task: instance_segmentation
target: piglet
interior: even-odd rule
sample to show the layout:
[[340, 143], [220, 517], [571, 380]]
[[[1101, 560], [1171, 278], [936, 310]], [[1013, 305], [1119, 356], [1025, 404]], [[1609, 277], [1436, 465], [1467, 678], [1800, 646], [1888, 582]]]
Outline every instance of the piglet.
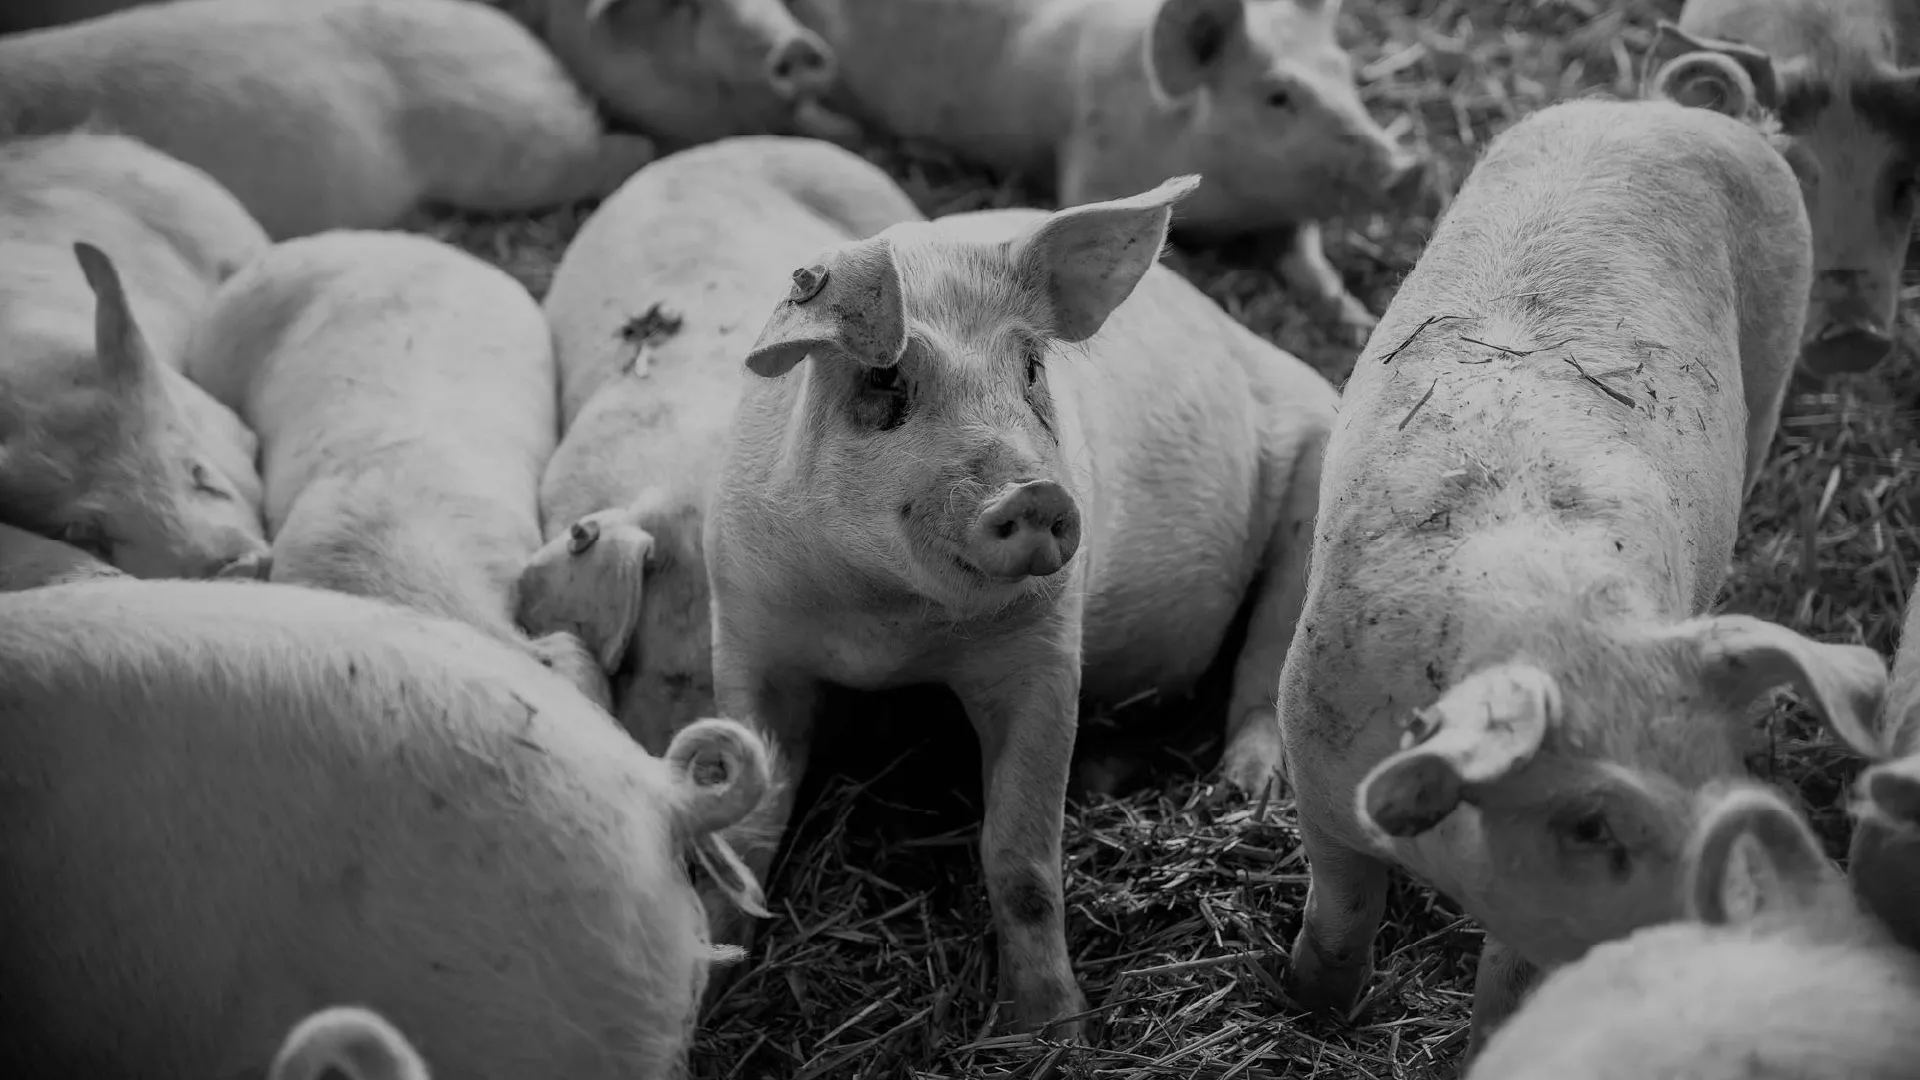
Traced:
[[1864, 904], [1887, 925], [1904, 946], [1920, 951], [1920, 602], [1920, 588], [1909, 599], [1884, 710], [1877, 729], [1851, 747], [1873, 764], [1859, 778], [1852, 809], [1856, 818], [1848, 860], [1848, 872]]
[[246, 0], [169, 0], [67, 25], [0, 37], [0, 132], [29, 134], [96, 119], [204, 169], [232, 190], [276, 240], [329, 229], [387, 227], [426, 203], [485, 212], [526, 211], [606, 194], [654, 154], [649, 139], [606, 132], [590, 101], [537, 39], [508, 15], [468, 0], [303, 0], [295, 4]]
[[84, 132], [0, 142], [0, 236], [7, 237], [0, 263], [0, 521], [77, 544], [121, 570], [142, 577], [203, 577], [225, 572], [256, 573], [266, 550], [260, 519], [254, 436], [235, 415], [175, 370], [188, 328], [222, 280], [268, 244], [258, 224], [208, 175], [127, 137]]
[[810, 139], [744, 136], [676, 153], [645, 167], [586, 220], [560, 260], [543, 305], [555, 337], [564, 436], [540, 483], [546, 543], [529, 561], [520, 583], [521, 622], [532, 632], [574, 631], [615, 678], [619, 720], [652, 752], [661, 752], [675, 730], [714, 710], [707, 568], [701, 536], [743, 376], [740, 364], [763, 314], [785, 293], [790, 267], [837, 241], [865, 238], [896, 222], [922, 219], [909, 197], [878, 168], [848, 151]]
[[[1719, 112], [1658, 101], [1557, 104], [1522, 120], [1496, 139], [1476, 166], [1357, 363], [1329, 444], [1306, 603], [1280, 687], [1281, 719], [1312, 880], [1287, 979], [1291, 996], [1303, 1005], [1349, 1010], [1373, 971], [1369, 956], [1394, 864], [1455, 900], [1488, 931], [1476, 983], [1471, 1055], [1511, 1009], [1537, 969], [1566, 963], [1594, 945], [1675, 915], [1674, 864], [1691, 821], [1690, 794], [1712, 779], [1741, 775], [1748, 705], [1789, 683], [1839, 731], [1870, 722], [1886, 687], [1885, 661], [1868, 648], [1814, 642], [1782, 626], [1743, 615], [1707, 616], [1730, 561], [1744, 493], [1760, 474], [1796, 351], [1810, 270], [1808, 226], [1795, 174], [1759, 131]], [[1704, 79], [1735, 116], [1746, 112], [1730, 62], [1699, 65], [1676, 90], [1705, 98]]]
[[[549, 327], [528, 291], [504, 272], [439, 241], [408, 233], [336, 231], [279, 244], [224, 285], [186, 350], [189, 373], [260, 432], [266, 520], [273, 543], [270, 579], [377, 597], [469, 623], [505, 641], [524, 642], [515, 622], [516, 583], [523, 561], [540, 544], [536, 485], [556, 439], [554, 370]], [[537, 655], [578, 676], [582, 691], [609, 706], [605, 679], [570, 634], [526, 644]]]
[[0, 1057], [10, 1075], [220, 1077], [258, 1073], [265, 1057], [303, 1017], [345, 1001], [373, 1010], [426, 1047], [444, 1075], [486, 1080], [620, 1080], [683, 1075], [697, 1005], [715, 953], [684, 864], [691, 851], [739, 902], [760, 911], [759, 888], [715, 834], [753, 809], [768, 786], [765, 746], [744, 725], [710, 718], [683, 729], [660, 759], [647, 754], [566, 683], [518, 650], [465, 625], [359, 597], [274, 583], [109, 581], [0, 593], [0, 760], [7, 761], [7, 813], [0, 816], [0, 925], [7, 929], [7, 962], [0, 977]]
[[1128, 196], [1177, 174], [1200, 173], [1204, 182], [1175, 214], [1175, 234], [1206, 241], [1268, 230], [1291, 230], [1280, 268], [1291, 289], [1336, 313], [1341, 324], [1363, 333], [1376, 322], [1326, 259], [1317, 222], [1351, 209], [1405, 203], [1421, 189], [1425, 168], [1372, 119], [1355, 90], [1350, 60], [1334, 36], [1341, 0], [795, 0], [794, 10], [832, 46], [838, 59], [846, 110], [895, 136], [929, 141], [996, 168], [1050, 180], [1063, 207]]
[[1814, 271], [1801, 348], [1802, 364], [1816, 376], [1871, 370], [1892, 354], [1902, 272], [1915, 219], [1917, 175], [1920, 171], [1920, 7], [1909, 0], [1688, 0], [1677, 23], [1662, 21], [1645, 65], [1650, 79], [1668, 62], [1702, 49], [1733, 60], [1752, 87], [1754, 106], [1776, 115], [1786, 143], [1807, 159], [1805, 197], [1811, 217]]
[[[996, 210], [893, 225], [872, 238], [831, 246], [803, 262], [746, 358], [748, 372], [704, 535], [713, 594], [713, 665], [720, 714], [760, 722], [803, 769], [813, 710], [826, 682], [866, 691], [933, 682], [954, 690], [980, 738], [986, 777], [982, 861], [999, 944], [1001, 995], [1012, 1027], [1078, 1035], [1084, 1003], [1067, 959], [1061, 877], [1061, 829], [1078, 702], [1106, 703], [1187, 686], [1212, 663], [1242, 602], [1251, 603], [1250, 630], [1237, 659], [1228, 724], [1228, 770], [1260, 781], [1280, 765], [1272, 693], [1298, 610], [1323, 437], [1332, 423], [1335, 391], [1308, 367], [1247, 331], [1173, 271], [1157, 265], [1174, 204], [1198, 185], [1189, 175], [1129, 197], [1060, 211]], [[772, 856], [772, 843], [741, 853], [757, 874]], [[766, 820], [783, 827], [792, 802], [774, 797]]]
[[1920, 958], [1895, 946], [1882, 929], [1861, 913], [1806, 822], [1781, 796], [1757, 784], [1744, 782], [1700, 798], [1699, 822], [1679, 853], [1682, 919], [1606, 943], [1549, 977], [1489, 1045], [1467, 1080], [1642, 1080], [1680, 1077], [1725, 1080], [1831, 1077], [1852, 1080], [1909, 1080], [1920, 1058]]

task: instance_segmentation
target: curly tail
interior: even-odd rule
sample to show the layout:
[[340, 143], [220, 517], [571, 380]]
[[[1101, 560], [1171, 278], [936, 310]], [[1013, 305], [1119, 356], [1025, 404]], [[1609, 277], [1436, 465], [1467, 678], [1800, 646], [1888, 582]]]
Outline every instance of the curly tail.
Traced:
[[368, 1009], [352, 1006], [336, 1006], [312, 1013], [293, 1028], [275, 1056], [268, 1072], [268, 1080], [317, 1080], [334, 1070], [350, 1080], [429, 1080], [429, 1071], [409, 1041], [385, 1019]]
[[750, 727], [733, 720], [706, 717], [676, 732], [665, 755], [679, 794], [675, 829], [714, 881], [741, 910], [759, 917], [769, 917], [760, 883], [720, 834], [758, 809], [767, 796], [772, 781], [769, 750], [764, 739]]

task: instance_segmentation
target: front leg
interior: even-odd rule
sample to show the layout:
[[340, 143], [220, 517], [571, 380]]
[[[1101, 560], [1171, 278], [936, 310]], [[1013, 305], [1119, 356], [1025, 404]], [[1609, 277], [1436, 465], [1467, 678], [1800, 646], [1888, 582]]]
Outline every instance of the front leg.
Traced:
[[994, 650], [975, 659], [950, 683], [964, 705], [981, 743], [986, 803], [981, 842], [983, 868], [999, 946], [999, 1002], [1011, 1004], [1011, 1016], [1002, 1013], [1004, 1027], [1066, 1039], [1082, 1038], [1084, 1021], [1073, 1017], [1087, 1007], [1070, 965], [1065, 939], [1062, 846], [1065, 800], [1076, 728], [1080, 672], [1077, 628], [1070, 643], [1036, 642], [1022, 634], [1019, 649]]
[[1308, 222], [1295, 227], [1278, 263], [1279, 275], [1288, 288], [1331, 317], [1349, 336], [1356, 347], [1363, 346], [1378, 320], [1361, 301], [1347, 290], [1339, 274], [1325, 255], [1320, 224]]
[[1490, 935], [1484, 939], [1477, 967], [1469, 1040], [1461, 1065], [1463, 1076], [1484, 1049], [1487, 1042], [1520, 1006], [1540, 974], [1539, 968]]

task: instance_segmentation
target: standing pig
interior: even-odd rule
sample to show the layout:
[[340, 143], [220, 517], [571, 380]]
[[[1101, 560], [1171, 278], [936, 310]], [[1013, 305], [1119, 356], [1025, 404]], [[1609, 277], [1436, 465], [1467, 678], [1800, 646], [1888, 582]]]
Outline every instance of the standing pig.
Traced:
[[1424, 168], [1371, 118], [1354, 89], [1350, 61], [1334, 37], [1341, 0], [795, 0], [795, 11], [833, 46], [853, 113], [898, 136], [935, 142], [995, 168], [1053, 180], [1062, 207], [1122, 197], [1179, 174], [1200, 173], [1204, 182], [1177, 214], [1175, 234], [1206, 240], [1270, 230], [1292, 230], [1280, 268], [1290, 288], [1337, 313], [1340, 323], [1363, 333], [1376, 320], [1346, 288], [1322, 251], [1318, 221], [1356, 206], [1405, 203], [1421, 186]]
[[[538, 478], [556, 442], [554, 367], [549, 329], [534, 299], [508, 274], [446, 244], [408, 233], [337, 231], [278, 244], [225, 284], [187, 349], [189, 373], [260, 432], [267, 526], [273, 541], [271, 579], [378, 597], [470, 623], [506, 641], [523, 642], [515, 625], [516, 583], [523, 561], [540, 543], [537, 503]], [[581, 678], [583, 691], [609, 705], [604, 677], [575, 637], [560, 633], [532, 644], [536, 654]]]
[[[868, 237], [895, 222], [922, 219], [910, 198], [879, 169], [848, 151], [813, 140], [762, 136], [731, 139], [668, 156], [646, 167], [589, 216], [559, 263], [544, 305], [555, 335], [564, 439], [548, 464], [540, 488], [546, 544], [530, 561], [520, 586], [521, 622], [533, 633], [574, 630], [616, 678], [620, 721], [652, 752], [660, 752], [674, 731], [714, 710], [707, 569], [701, 535], [743, 376], [740, 365], [761, 316], [786, 291], [790, 268], [832, 243]], [[646, 337], [648, 327], [673, 329], [656, 344]]]
[[471, 212], [524, 211], [606, 194], [653, 155], [649, 139], [605, 132], [590, 102], [539, 41], [505, 14], [465, 0], [304, 0], [294, 3], [247, 0], [170, 0], [68, 25], [0, 37], [0, 132], [45, 132], [95, 118], [204, 169], [232, 190], [276, 240], [334, 228], [384, 228], [425, 203], [445, 203]]
[[1750, 78], [1758, 106], [1774, 112], [1797, 152], [1807, 157], [1805, 197], [1812, 223], [1814, 274], [1801, 354], [1805, 368], [1815, 375], [1868, 371], [1892, 353], [1901, 275], [1915, 218], [1916, 181], [1920, 175], [1920, 50], [1920, 6], [1909, 0], [1688, 0], [1678, 24], [1662, 22], [1646, 65], [1651, 75], [1664, 62], [1694, 49], [1718, 52], [1735, 60]]
[[122, 570], [144, 577], [255, 573], [264, 554], [252, 431], [175, 369], [190, 324], [223, 278], [268, 244], [257, 223], [209, 176], [127, 137], [72, 133], [0, 142], [0, 231], [6, 251], [0, 259], [0, 521], [81, 545]]
[[[1312, 876], [1301, 929], [1291, 953], [1290, 994], [1303, 1005], [1348, 1009], [1364, 989], [1392, 863], [1454, 899], [1488, 931], [1476, 985], [1471, 1053], [1510, 1010], [1536, 971], [1673, 914], [1676, 855], [1690, 824], [1690, 794], [1709, 780], [1740, 774], [1746, 706], [1789, 683], [1839, 731], [1860, 730], [1886, 690], [1885, 660], [1866, 647], [1819, 644], [1778, 625], [1741, 615], [1705, 616], [1727, 571], [1744, 493], [1761, 470], [1795, 354], [1809, 273], [1808, 224], [1793, 171], [1757, 130], [1723, 114], [1664, 101], [1578, 101], [1538, 111], [1497, 138], [1473, 171], [1355, 367], [1329, 444], [1304, 611], [1280, 688], [1282, 725]], [[1678, 91], [1714, 78], [1731, 112], [1745, 113], [1733, 64], [1710, 57]]]
[[539, 33], [575, 78], [604, 103], [609, 112], [673, 145], [684, 146], [738, 134], [798, 132], [845, 139], [854, 134], [848, 121], [824, 108], [820, 99], [834, 82], [835, 55], [817, 35], [801, 26], [781, 0], [684, 0], [675, 4], [648, 0], [493, 0]]
[[0, 816], [0, 914], [8, 961], [0, 971], [0, 1064], [9, 1076], [254, 1076], [297, 1020], [341, 1001], [360, 1003], [416, 1037], [446, 1075], [481, 1080], [619, 1080], [682, 1076], [697, 1004], [715, 952], [683, 863], [689, 848], [756, 910], [758, 888], [714, 834], [754, 807], [769, 783], [764, 745], [741, 724], [709, 719], [681, 731], [662, 760], [646, 754], [561, 679], [473, 628], [361, 598], [271, 583], [130, 581], [64, 585], [0, 596], [0, 760], [7, 761], [7, 813]]
[[1852, 748], [1874, 763], [1859, 779], [1854, 811], [1857, 816], [1848, 859], [1849, 873], [1863, 902], [1905, 946], [1920, 951], [1920, 604], [1920, 587], [1909, 599], [1881, 726], [1875, 737]]
[[[1175, 202], [1199, 183], [1189, 175], [1137, 195], [1053, 213], [1005, 209], [895, 225], [870, 239], [833, 246], [801, 266], [754, 346], [705, 535], [713, 594], [713, 665], [721, 714], [760, 721], [804, 769], [815, 702], [827, 681], [863, 691], [934, 682], [954, 690], [980, 738], [985, 772], [984, 873], [999, 943], [1001, 992], [1014, 1027], [1078, 1034], [1083, 1000], [1067, 959], [1061, 879], [1061, 828], [1078, 705], [1190, 685], [1212, 662], [1236, 612], [1251, 594], [1250, 631], [1237, 661], [1228, 722], [1228, 774], [1259, 780], [1280, 766], [1273, 691], [1299, 608], [1322, 441], [1333, 420], [1335, 391], [1311, 369], [1243, 329], [1174, 272], [1157, 265]], [[790, 794], [770, 798], [765, 843], [741, 854], [761, 874], [791, 808]]]
[[1845, 1077], [1849, 1080], [1912, 1080], [1920, 1059], [1920, 961], [1888, 940], [1883, 930], [1861, 914], [1806, 823], [1780, 796], [1758, 785], [1743, 784], [1704, 800], [1701, 821], [1680, 859], [1685, 921], [1640, 930], [1623, 940], [1596, 945], [1585, 957], [1553, 974], [1490, 1044], [1468, 1080], [1653, 1080], [1777, 1080]]

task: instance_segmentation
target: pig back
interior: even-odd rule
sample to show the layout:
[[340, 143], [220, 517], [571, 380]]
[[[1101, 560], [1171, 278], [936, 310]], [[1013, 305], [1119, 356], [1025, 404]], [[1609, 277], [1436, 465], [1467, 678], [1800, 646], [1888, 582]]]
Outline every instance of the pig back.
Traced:
[[541, 507], [549, 536], [588, 512], [629, 501], [642, 485], [680, 485], [686, 498], [700, 501], [715, 472], [745, 372], [742, 362], [767, 314], [790, 287], [793, 272], [834, 244], [871, 235], [897, 221], [921, 218], [909, 197], [879, 169], [848, 151], [817, 140], [756, 135], [726, 139], [669, 155], [641, 169], [591, 215], [565, 252], [543, 304], [555, 338], [565, 439], [546, 470]]
[[[102, 582], [0, 595], [0, 752], [10, 764], [10, 811], [0, 822], [0, 914], [9, 933], [3, 1031], [41, 1033], [32, 1064], [54, 1075], [79, 1057], [103, 1075], [230, 1075], [253, 1068], [292, 1022], [325, 1002], [365, 1001], [433, 1050], [437, 1070], [474, 1077], [669, 1075], [705, 977], [704, 920], [676, 855], [670, 775], [564, 682], [521, 653], [455, 624], [336, 594], [258, 583]], [[16, 1042], [0, 1058], [27, 1056]]]

